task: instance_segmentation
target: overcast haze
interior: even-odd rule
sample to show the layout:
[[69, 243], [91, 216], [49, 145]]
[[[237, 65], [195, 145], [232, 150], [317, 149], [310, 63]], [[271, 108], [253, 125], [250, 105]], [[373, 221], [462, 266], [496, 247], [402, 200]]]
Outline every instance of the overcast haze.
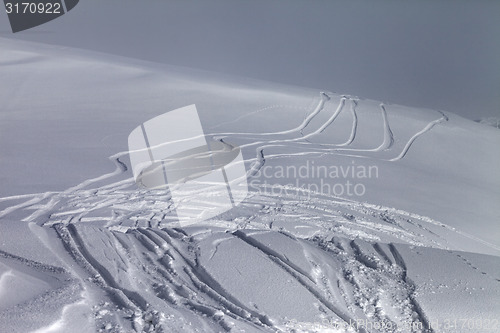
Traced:
[[[9, 30], [6, 14], [2, 12], [0, 19], [0, 36], [70, 46], [176, 65], [185, 66], [355, 95], [394, 103], [451, 111], [472, 119], [489, 116], [500, 116], [500, 1], [284, 1], [164, 1], [84, 0], [71, 12], [58, 19], [29, 31], [13, 34]], [[143, 34], [145, 24], [149, 34]]]

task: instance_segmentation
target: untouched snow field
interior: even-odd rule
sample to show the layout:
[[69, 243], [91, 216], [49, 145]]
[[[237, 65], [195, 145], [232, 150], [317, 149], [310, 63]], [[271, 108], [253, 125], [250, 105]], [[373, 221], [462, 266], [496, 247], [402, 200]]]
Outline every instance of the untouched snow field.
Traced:
[[[311, 90], [213, 74], [66, 48], [0, 39], [0, 332], [468, 332], [500, 332], [500, 167], [500, 132], [495, 128], [461, 118], [453, 113], [404, 107], [331, 92]], [[127, 151], [127, 136], [136, 126], [162, 113], [195, 103], [207, 136], [241, 147], [248, 175], [249, 193], [242, 205], [197, 225], [180, 227], [168, 192], [138, 189], [133, 179]]]

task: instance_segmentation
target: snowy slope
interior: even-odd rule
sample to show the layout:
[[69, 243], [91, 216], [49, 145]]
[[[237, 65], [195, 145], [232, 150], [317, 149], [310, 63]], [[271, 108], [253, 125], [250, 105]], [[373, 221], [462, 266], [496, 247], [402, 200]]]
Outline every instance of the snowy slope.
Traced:
[[500, 128], [500, 119], [496, 117], [489, 117], [485, 118], [482, 118], [475, 121], [481, 124], [492, 126], [496, 128]]
[[[8, 332], [92, 332], [99, 329], [112, 332], [147, 331], [208, 331], [407, 332], [500, 332], [495, 316], [499, 311], [500, 196], [499, 131], [446, 112], [409, 108], [345, 95], [242, 79], [71, 49], [0, 39], [0, 178], [0, 323]], [[164, 112], [196, 103], [205, 132], [215, 139], [242, 147], [251, 192], [241, 205], [200, 225], [178, 228], [168, 192], [139, 190], [133, 181], [127, 150], [127, 135], [138, 125]], [[363, 195], [332, 193], [332, 185], [349, 181], [363, 185]], [[356, 173], [360, 170], [377, 170], [368, 177]], [[327, 167], [328, 175], [313, 175]], [[308, 169], [308, 175], [293, 173]]]

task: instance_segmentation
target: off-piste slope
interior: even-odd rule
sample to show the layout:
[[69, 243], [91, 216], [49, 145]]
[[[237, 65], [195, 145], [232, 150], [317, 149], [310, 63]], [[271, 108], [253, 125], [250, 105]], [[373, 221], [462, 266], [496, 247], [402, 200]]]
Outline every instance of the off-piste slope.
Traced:
[[[228, 77], [70, 49], [0, 39], [0, 109], [0, 178], [0, 323], [12, 332], [96, 331], [205, 331], [460, 332], [494, 331], [499, 295], [499, 196], [499, 130], [469, 121], [448, 112], [418, 109], [367, 100], [352, 96]], [[138, 189], [133, 180], [127, 150], [127, 134], [141, 123], [165, 112], [196, 103], [207, 137], [242, 148], [250, 191], [245, 201], [234, 209], [196, 226], [179, 227], [169, 192]]]

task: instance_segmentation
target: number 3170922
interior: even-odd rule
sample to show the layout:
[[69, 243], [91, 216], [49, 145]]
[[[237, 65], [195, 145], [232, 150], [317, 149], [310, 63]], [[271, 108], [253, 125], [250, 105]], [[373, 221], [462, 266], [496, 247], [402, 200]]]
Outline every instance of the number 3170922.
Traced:
[[7, 15], [12, 13], [17, 14], [61, 14], [61, 3], [44, 3], [25, 2], [21, 3], [5, 3]]

